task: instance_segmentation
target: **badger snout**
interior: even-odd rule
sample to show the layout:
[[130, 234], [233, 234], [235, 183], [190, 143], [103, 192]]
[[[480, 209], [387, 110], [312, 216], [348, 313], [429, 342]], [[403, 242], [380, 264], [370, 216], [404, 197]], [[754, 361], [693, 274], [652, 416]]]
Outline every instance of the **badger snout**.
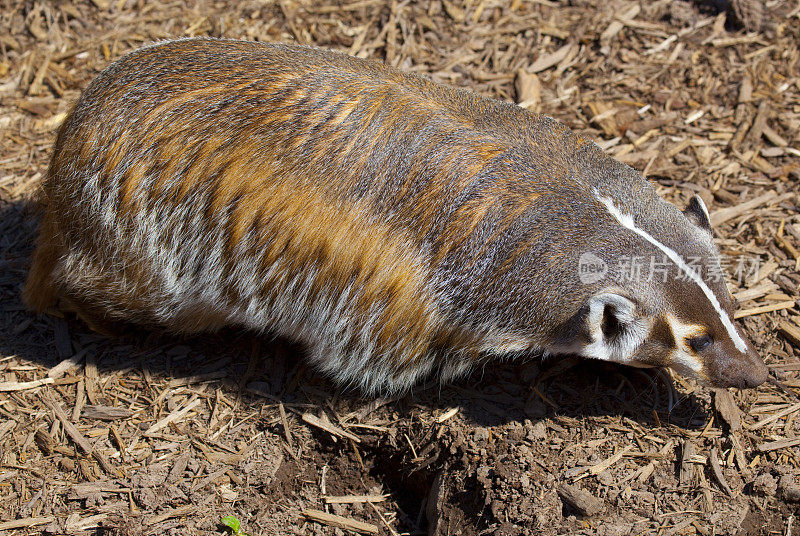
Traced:
[[767, 380], [769, 371], [763, 360], [753, 348], [748, 345], [748, 352], [738, 359], [729, 359], [727, 365], [720, 368], [710, 379], [712, 384], [716, 387], [753, 388], [759, 386]]

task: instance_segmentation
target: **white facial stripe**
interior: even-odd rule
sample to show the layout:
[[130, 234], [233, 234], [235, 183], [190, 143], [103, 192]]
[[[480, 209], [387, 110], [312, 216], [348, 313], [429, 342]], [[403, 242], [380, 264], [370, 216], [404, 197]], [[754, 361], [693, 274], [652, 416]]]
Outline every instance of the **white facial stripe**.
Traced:
[[674, 362], [687, 368], [695, 372], [699, 372], [702, 368], [702, 364], [692, 352], [687, 351], [685, 344], [686, 339], [700, 334], [705, 330], [702, 326], [691, 324], [685, 324], [672, 315], [667, 314], [666, 319], [675, 338], [676, 342], [676, 347], [672, 354]]
[[738, 350], [745, 354], [747, 350], [747, 345], [737, 331], [729, 317], [722, 308], [715, 295], [695, 271], [691, 269], [678, 253], [662, 243], [645, 231], [636, 226], [632, 216], [621, 212], [615, 205], [612, 198], [601, 196], [595, 188], [595, 196], [606, 208], [611, 215], [624, 227], [639, 235], [659, 249], [701, 289], [718, 314], [720, 320], [725, 327]]

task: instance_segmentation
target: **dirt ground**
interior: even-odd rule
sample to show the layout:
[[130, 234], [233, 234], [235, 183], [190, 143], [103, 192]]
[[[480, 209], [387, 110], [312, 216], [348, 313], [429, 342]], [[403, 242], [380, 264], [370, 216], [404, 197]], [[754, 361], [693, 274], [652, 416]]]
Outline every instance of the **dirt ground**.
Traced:
[[[800, 270], [800, 5], [795, 1], [738, 2], [505, 0], [156, 2], [109, 0], [43, 2], [0, 0], [0, 534], [223, 534], [222, 516], [235, 515], [252, 535], [405, 534], [499, 535], [538, 534], [797, 534], [800, 510]], [[694, 192], [703, 196], [712, 213], [719, 245], [726, 258], [756, 260], [755, 266], [731, 265], [730, 286], [740, 303], [741, 322], [779, 381], [748, 391], [710, 391], [661, 371], [646, 371], [566, 358], [495, 364], [453, 385], [426, 384], [398, 400], [366, 399], [336, 389], [302, 362], [303, 348], [233, 330], [188, 340], [138, 332], [114, 341], [92, 333], [80, 321], [29, 314], [19, 300], [37, 225], [29, 202], [46, 167], [56, 129], [86, 83], [112, 60], [141, 45], [165, 38], [195, 35], [307, 43], [369, 57], [554, 116], [651, 178], [661, 194], [682, 207]]]

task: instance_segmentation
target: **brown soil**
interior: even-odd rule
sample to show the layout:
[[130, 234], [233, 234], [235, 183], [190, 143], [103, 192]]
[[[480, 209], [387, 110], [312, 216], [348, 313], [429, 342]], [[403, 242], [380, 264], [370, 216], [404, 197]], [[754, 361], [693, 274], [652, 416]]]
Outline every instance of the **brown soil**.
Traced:
[[[120, 0], [44, 2], [0, 0], [0, 461], [0, 531], [22, 534], [219, 534], [221, 517], [231, 514], [253, 535], [342, 534], [346, 531], [313, 520], [315, 510], [373, 526], [378, 534], [790, 534], [797, 531], [800, 488], [800, 413], [800, 317], [798, 257], [800, 246], [800, 6], [791, 1], [681, 1], [627, 2], [460, 0], [320, 2], [287, 0], [167, 3]], [[235, 331], [184, 340], [140, 332], [113, 341], [92, 333], [77, 320], [31, 315], [19, 301], [35, 234], [36, 217], [29, 204], [46, 166], [55, 130], [83, 86], [111, 60], [145, 43], [190, 34], [315, 44], [373, 58], [553, 115], [650, 177], [664, 196], [682, 206], [693, 192], [702, 195], [715, 217], [718, 242], [725, 256], [757, 256], [761, 269], [743, 282], [731, 281], [747, 331], [784, 387], [772, 383], [751, 391], [712, 392], [666, 374], [569, 359], [494, 364], [455, 385], [423, 385], [399, 400], [371, 400], [338, 391], [303, 364], [301, 348]], [[372, 502], [335, 503], [323, 497], [372, 496]]]

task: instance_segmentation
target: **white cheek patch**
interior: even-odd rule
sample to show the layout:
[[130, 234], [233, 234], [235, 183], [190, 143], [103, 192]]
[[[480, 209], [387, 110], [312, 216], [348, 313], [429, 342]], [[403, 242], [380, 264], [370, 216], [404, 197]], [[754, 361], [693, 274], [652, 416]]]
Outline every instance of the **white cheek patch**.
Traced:
[[[591, 342], [580, 349], [579, 353], [585, 357], [625, 364], [631, 364], [636, 351], [643, 341], [648, 337], [651, 327], [647, 320], [635, 318], [635, 305], [628, 299], [613, 293], [602, 293], [592, 298], [589, 303], [589, 309], [587, 320]], [[603, 316], [607, 306], [613, 307], [615, 316], [621, 327], [620, 334], [608, 340], [602, 330]]]
[[595, 189], [594, 193], [596, 198], [604, 205], [609, 213], [624, 227], [640, 236], [659, 249], [692, 281], [700, 288], [717, 313], [721, 322], [727, 331], [736, 348], [743, 353], [747, 353], [747, 344], [739, 334], [728, 315], [722, 308], [716, 296], [697, 273], [681, 257], [677, 252], [662, 243], [643, 229], [636, 226], [632, 216], [628, 214], [623, 214], [615, 205], [611, 198], [603, 196]]
[[685, 341], [689, 338], [704, 334], [704, 327], [699, 325], [682, 323], [679, 319], [667, 313], [666, 320], [669, 325], [675, 339], [676, 347], [670, 354], [670, 362], [675, 364], [678, 368], [682, 367], [697, 373], [703, 368], [702, 364], [695, 354], [687, 347]]

